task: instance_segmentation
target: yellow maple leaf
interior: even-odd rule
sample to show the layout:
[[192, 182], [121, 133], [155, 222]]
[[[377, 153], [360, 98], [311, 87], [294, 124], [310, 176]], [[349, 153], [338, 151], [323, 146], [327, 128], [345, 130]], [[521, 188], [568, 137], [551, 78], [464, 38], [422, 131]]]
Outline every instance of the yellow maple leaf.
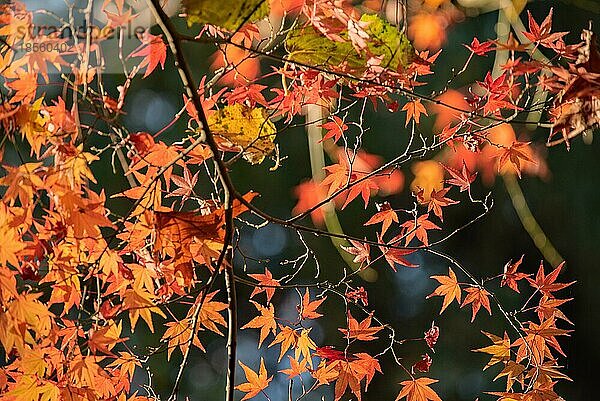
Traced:
[[275, 125], [268, 119], [267, 110], [259, 107], [253, 108], [237, 103], [224, 107], [208, 117], [209, 127], [212, 133], [216, 135], [216, 139], [221, 149], [227, 151], [243, 152], [243, 157], [252, 164], [258, 164], [262, 162], [266, 156], [273, 152], [275, 148], [274, 142], [276, 131]]
[[316, 345], [309, 336], [311, 328], [307, 329], [303, 329], [297, 339], [295, 350], [295, 359], [299, 360], [300, 354], [307, 360], [310, 367], [313, 368], [312, 359], [310, 354], [310, 350], [316, 350]]
[[488, 363], [483, 369], [484, 370], [493, 365], [500, 362], [504, 362], [510, 360], [510, 354], [511, 342], [506, 332], [504, 333], [504, 337], [500, 337], [493, 334], [482, 331], [482, 333], [488, 337], [493, 343], [493, 345], [474, 350], [474, 352], [479, 352], [486, 353], [492, 355], [491, 359]]

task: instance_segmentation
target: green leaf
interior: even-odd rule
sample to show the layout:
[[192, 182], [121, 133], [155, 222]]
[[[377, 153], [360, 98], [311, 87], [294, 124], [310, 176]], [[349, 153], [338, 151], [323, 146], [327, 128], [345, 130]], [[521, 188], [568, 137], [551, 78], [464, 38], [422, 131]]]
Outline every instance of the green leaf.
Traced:
[[202, 24], [209, 24], [218, 26], [229, 31], [234, 31], [238, 29], [247, 21], [253, 22], [268, 16], [269, 12], [269, 0], [183, 0], [183, 7], [187, 16], [186, 18], [189, 26], [195, 23]]
[[316, 67], [323, 67], [337, 71], [342, 70], [359, 74], [367, 70], [367, 60], [373, 56], [383, 56], [381, 66], [392, 70], [397, 70], [407, 66], [412, 61], [414, 50], [408, 38], [394, 27], [376, 15], [364, 14], [360, 21], [368, 24], [364, 30], [370, 37], [366, 39], [367, 48], [360, 52], [355, 49], [350, 40], [346, 30], [339, 35], [348, 41], [341, 42], [334, 41], [317, 32], [311, 25], [293, 30], [288, 35], [286, 39], [286, 48], [289, 52], [288, 60]]

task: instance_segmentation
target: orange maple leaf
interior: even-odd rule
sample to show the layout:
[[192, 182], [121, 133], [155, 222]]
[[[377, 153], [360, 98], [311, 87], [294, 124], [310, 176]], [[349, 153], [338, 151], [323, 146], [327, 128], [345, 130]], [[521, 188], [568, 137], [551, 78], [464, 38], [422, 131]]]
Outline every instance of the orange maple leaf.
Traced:
[[295, 346], [295, 359], [299, 360], [300, 354], [306, 359], [308, 363], [311, 368], [313, 367], [312, 360], [310, 353], [310, 350], [316, 350], [316, 346], [312, 339], [309, 336], [310, 332], [312, 328], [307, 329], [302, 329], [300, 334], [297, 338]]
[[290, 347], [295, 346], [298, 338], [298, 333], [293, 328], [288, 326], [278, 325], [280, 330], [277, 334], [275, 338], [268, 347], [270, 347], [277, 344], [281, 344], [280, 354], [278, 360], [279, 363], [283, 356], [288, 351]]
[[249, 274], [249, 276], [253, 278], [259, 282], [259, 285], [254, 288], [250, 296], [251, 299], [256, 295], [265, 292], [267, 299], [267, 303], [270, 303], [276, 289], [280, 284], [278, 280], [274, 279], [270, 271], [265, 267], [265, 274]]
[[529, 162], [535, 164], [535, 162], [528, 156], [527, 151], [529, 148], [529, 142], [519, 142], [515, 141], [508, 147], [503, 149], [500, 153], [498, 161], [498, 172], [502, 171], [503, 168], [509, 161], [512, 166], [514, 170], [520, 178], [522, 169], [521, 162]]
[[444, 298], [440, 314], [456, 299], [458, 303], [460, 303], [462, 294], [461, 289], [459, 285], [455, 274], [453, 270], [449, 268], [448, 276], [431, 276], [430, 278], [437, 280], [440, 284], [434, 291], [434, 292], [428, 295], [427, 298], [434, 296], [443, 296]]
[[369, 219], [364, 225], [370, 225], [382, 222], [382, 228], [381, 235], [383, 236], [392, 223], [393, 222], [398, 223], [399, 221], [398, 216], [395, 210], [394, 211], [388, 201], [382, 204], [378, 205], [378, 212]]
[[482, 306], [488, 311], [490, 315], [492, 314], [491, 309], [489, 298], [490, 293], [485, 289], [481, 287], [470, 287], [465, 289], [467, 295], [461, 305], [461, 308], [469, 304], [473, 305], [472, 306], [472, 317], [471, 322], [473, 322], [481, 306]]
[[249, 322], [245, 325], [241, 327], [241, 329], [252, 328], [260, 328], [260, 335], [259, 339], [258, 348], [260, 348], [262, 343], [271, 332], [275, 335], [277, 326], [276, 326], [274, 305], [270, 304], [266, 307], [263, 306], [251, 300], [251, 301], [260, 313], [260, 315], [255, 317]]
[[374, 335], [384, 328], [382, 326], [375, 326], [371, 327], [372, 315], [367, 316], [366, 318], [359, 323], [351, 314], [348, 310], [348, 329], [337, 329], [344, 334], [346, 338], [351, 339], [356, 339], [362, 341], [369, 341], [377, 339]]
[[123, 309], [128, 310], [131, 323], [131, 331], [133, 332], [139, 317], [141, 317], [147, 324], [151, 332], [155, 332], [152, 321], [151, 312], [153, 312], [165, 318], [167, 317], [154, 302], [154, 295], [141, 288], [135, 288], [126, 291], [123, 297]]
[[307, 288], [302, 300], [300, 307], [300, 313], [301, 319], [316, 319], [324, 315], [320, 313], [316, 312], [316, 309], [325, 301], [327, 297], [323, 297], [314, 301], [310, 301], [310, 296], [308, 288]]
[[407, 112], [405, 125], [406, 127], [412, 118], [417, 124], [420, 122], [420, 118], [421, 114], [428, 115], [425, 107], [421, 104], [420, 100], [414, 100], [405, 104], [402, 110]]
[[272, 378], [267, 376], [267, 372], [265, 367], [263, 358], [261, 357], [259, 370], [258, 374], [239, 360], [239, 364], [244, 371], [247, 382], [240, 384], [234, 388], [247, 394], [240, 400], [243, 401], [254, 397], [267, 388]]
[[290, 363], [290, 368], [278, 371], [287, 375], [290, 379], [300, 375], [303, 373], [308, 371], [307, 366], [306, 368], [307, 362], [306, 358], [299, 362], [290, 356], [288, 356]]
[[322, 142], [328, 139], [333, 139], [336, 143], [342, 136], [344, 131], [348, 130], [348, 127], [341, 118], [337, 116], [333, 116], [333, 121], [328, 122], [318, 126], [328, 131], [319, 142]]
[[407, 401], [442, 401], [434, 390], [428, 386], [439, 381], [425, 377], [420, 378], [404, 381], [400, 383], [403, 387], [396, 399], [397, 401], [405, 397]]
[[[160, 340], [168, 341], [167, 357], [167, 361], [169, 361], [173, 351], [178, 347], [184, 356], [187, 351], [192, 333], [191, 320], [187, 318], [181, 321], [170, 322], [166, 323], [167, 329]], [[203, 351], [205, 350], [196, 333], [191, 343]]]
[[441, 228], [429, 220], [429, 214], [427, 213], [420, 216], [416, 220], [409, 220], [401, 224], [404, 233], [406, 233], [406, 244], [408, 245], [412, 239], [416, 237], [416, 238], [426, 246], [429, 246], [428, 230], [441, 230]]

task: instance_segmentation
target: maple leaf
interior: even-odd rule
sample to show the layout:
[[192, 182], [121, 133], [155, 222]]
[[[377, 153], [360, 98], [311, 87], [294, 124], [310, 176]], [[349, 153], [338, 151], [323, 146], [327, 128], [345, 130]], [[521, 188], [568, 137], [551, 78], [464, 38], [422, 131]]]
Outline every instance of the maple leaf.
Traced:
[[429, 348], [433, 350], [439, 338], [440, 330], [438, 326], [437, 327], [433, 321], [432, 324], [431, 328], [427, 330], [424, 334], [424, 339]]
[[528, 277], [526, 278], [532, 287], [538, 290], [543, 294], [549, 296], [553, 296], [552, 293], [563, 289], [575, 283], [575, 281], [568, 283], [556, 283], [556, 280], [561, 271], [564, 266], [565, 262], [560, 263], [551, 273], [546, 276], [544, 272], [543, 261], [540, 264], [538, 271], [536, 275], [535, 280]]
[[454, 272], [450, 267], [448, 276], [431, 276], [430, 278], [437, 280], [440, 284], [434, 291], [434, 292], [428, 295], [427, 298], [434, 296], [443, 296], [444, 298], [440, 314], [455, 300], [460, 304], [462, 294], [461, 289]]
[[258, 374], [240, 361], [237, 361], [244, 371], [247, 382], [238, 385], [234, 388], [240, 391], [246, 393], [241, 400], [246, 400], [254, 397], [267, 388], [273, 377], [268, 377], [263, 358], [261, 357], [259, 370]]
[[413, 220], [409, 220], [401, 224], [404, 233], [406, 233], [406, 244], [408, 245], [412, 239], [416, 237], [420, 241], [426, 246], [429, 246], [429, 243], [427, 231], [430, 230], [441, 230], [441, 228], [432, 222], [428, 220], [429, 216], [428, 213], [422, 215], [417, 218], [416, 222]]
[[420, 122], [420, 118], [421, 114], [428, 115], [425, 107], [421, 104], [420, 100], [415, 100], [406, 103], [402, 109], [402, 110], [407, 112], [405, 125], [406, 127], [412, 118], [417, 124]]
[[316, 387], [323, 385], [327, 385], [337, 379], [339, 375], [339, 371], [337, 368], [337, 361], [333, 363], [329, 363], [323, 362], [319, 365], [317, 369], [311, 372], [312, 377], [316, 380]]
[[383, 373], [380, 365], [378, 360], [374, 357], [366, 353], [357, 353], [355, 355], [356, 359], [350, 362], [358, 373], [361, 381], [365, 377], [365, 391], [367, 391], [368, 387], [374, 376], [376, 372]]
[[158, 306], [153, 302], [154, 295], [140, 288], [136, 288], [126, 291], [123, 297], [123, 310], [128, 310], [130, 318], [132, 332], [134, 331], [138, 318], [141, 317], [147, 324], [151, 332], [154, 332], [151, 314], [153, 312], [165, 318], [167, 317]]
[[[222, 333], [217, 326], [217, 324], [224, 327], [228, 324], [220, 313], [228, 307], [227, 303], [217, 301], [213, 301], [214, 296], [219, 292], [217, 290], [208, 294], [207, 293], [201, 308], [198, 320], [201, 325], [207, 329], [221, 335]], [[200, 294], [196, 300], [196, 304], [201, 300], [202, 294]], [[194, 309], [190, 309], [190, 313]]]
[[372, 315], [367, 316], [366, 318], [359, 323], [351, 314], [348, 310], [347, 320], [348, 324], [348, 329], [337, 329], [344, 334], [346, 339], [354, 339], [362, 341], [370, 341], [378, 339], [375, 334], [382, 330], [384, 326], [371, 326]]
[[170, 176], [171, 180], [180, 188], [170, 192], [165, 196], [170, 197], [181, 197], [181, 203], [185, 202], [194, 192], [194, 188], [196, 185], [198, 179], [199, 171], [192, 176], [192, 174], [185, 164], [183, 167], [184, 176], [180, 177], [175, 175]]
[[519, 362], [529, 356], [537, 364], [541, 363], [545, 357], [553, 358], [549, 348], [549, 345], [563, 356], [566, 356], [555, 336], [569, 335], [571, 330], [558, 329], [556, 326], [556, 321], [554, 317], [551, 318], [544, 320], [539, 324], [531, 322], [527, 322], [527, 328], [522, 329], [526, 334], [525, 338], [519, 338], [513, 343], [512, 347], [518, 347], [516, 360]]
[[361, 267], [365, 264], [370, 264], [370, 244], [355, 240], [348, 240], [352, 246], [341, 246], [342, 249], [351, 254], [356, 256], [353, 260], [354, 263], [359, 263]]
[[299, 308], [300, 314], [301, 319], [316, 319], [324, 315], [315, 311], [326, 299], [326, 296], [321, 298], [314, 301], [310, 301], [310, 296], [308, 288], [303, 296], [301, 304]]
[[361, 401], [361, 389], [360, 384], [361, 376], [360, 365], [358, 372], [352, 362], [342, 361], [338, 361], [337, 364], [339, 374], [336, 380], [334, 399], [336, 401], [340, 399], [344, 394], [349, 386], [351, 391], [357, 398], [360, 401]]
[[441, 400], [434, 390], [428, 386], [439, 381], [425, 377], [405, 381], [400, 383], [402, 388], [396, 399], [396, 401], [406, 397], [406, 401], [441, 401]]
[[431, 357], [427, 354], [425, 354], [421, 356], [423, 358], [414, 364], [413, 364], [411, 369], [413, 373], [416, 371], [423, 373], [428, 373], [433, 361]]
[[275, 338], [268, 347], [270, 347], [277, 344], [281, 344], [280, 353], [278, 360], [279, 363], [283, 356], [288, 351], [290, 347], [294, 347], [297, 342], [298, 337], [298, 333], [293, 328], [288, 326], [278, 325], [280, 330], [277, 334]]
[[358, 183], [358, 179], [363, 177], [367, 174], [357, 173], [359, 174], [353, 174], [353, 177], [356, 176], [356, 180], [351, 181], [351, 186], [348, 192], [347, 198], [345, 202], [342, 206], [342, 210], [353, 200], [360, 194], [364, 202], [366, 208], [368, 204], [371, 194], [379, 189], [379, 187], [375, 180], [370, 178], [364, 179]]
[[506, 164], [506, 163], [510, 162], [510, 163], [520, 179], [521, 175], [521, 161], [535, 163], [527, 154], [524, 150], [528, 148], [530, 142], [520, 142], [514, 141], [508, 148], [504, 148], [500, 153], [498, 161], [498, 172], [500, 172]]
[[489, 40], [487, 41], [481, 42], [475, 37], [474, 37], [470, 45], [463, 45], [467, 48], [473, 53], [480, 56], [484, 56], [488, 52], [493, 50], [492, 47], [494, 43], [494, 42]]
[[506, 376], [507, 378], [507, 383], [506, 388], [508, 392], [512, 388], [514, 381], [521, 377], [523, 372], [525, 371], [525, 366], [522, 365], [511, 360], [508, 360], [505, 365], [501, 372], [493, 379], [496, 380], [501, 377]]
[[431, 212], [433, 209], [434, 214], [443, 222], [443, 215], [442, 208], [450, 205], [460, 203], [457, 201], [445, 197], [450, 188], [444, 188], [437, 191], [433, 189], [427, 203], [428, 207], [428, 212]]
[[98, 329], [93, 331], [88, 341], [88, 344], [92, 353], [96, 353], [97, 349], [110, 355], [110, 351], [117, 343], [126, 341], [128, 338], [121, 338], [122, 323], [109, 322], [107, 325]]
[[17, 79], [7, 83], [6, 85], [10, 88], [15, 91], [15, 93], [10, 100], [11, 103], [16, 103], [20, 102], [25, 103], [29, 103], [35, 96], [38, 87], [37, 82], [37, 72], [26, 72], [20, 69], [17, 74]]
[[341, 118], [337, 116], [333, 116], [333, 121], [318, 126], [328, 131], [319, 142], [322, 142], [328, 139], [334, 138], [333, 139], [335, 143], [341, 138], [343, 134], [348, 128], [348, 127]]
[[274, 306], [270, 303], [268, 307], [264, 307], [256, 302], [250, 300], [254, 305], [260, 313], [260, 315], [254, 318], [249, 322], [245, 325], [241, 327], [241, 329], [252, 328], [260, 328], [260, 335], [259, 339], [258, 348], [260, 348], [262, 343], [271, 332], [275, 335], [277, 326], [275, 319], [275, 314]]
[[306, 358], [299, 362], [290, 356], [288, 356], [290, 363], [290, 368], [278, 371], [287, 375], [289, 379], [299, 376], [303, 373], [308, 371], [307, 366], [306, 368], [307, 362]]
[[548, 47], [554, 42], [566, 35], [569, 32], [561, 32], [551, 33], [552, 27], [552, 22], [553, 8], [551, 8], [549, 13], [539, 26], [529, 11], [528, 14], [529, 32], [525, 31], [523, 33], [531, 42], [538, 43]]
[[[181, 321], [171, 322], [166, 323], [167, 329], [160, 340], [168, 341], [167, 360], [169, 361], [173, 351], [178, 347], [183, 355], [185, 355], [189, 346], [190, 339], [192, 335], [192, 323], [189, 318], [187, 318]], [[197, 336], [195, 333], [192, 343], [203, 351], [205, 350]]]
[[349, 171], [349, 168], [344, 161], [330, 166], [325, 166], [324, 169], [329, 173], [320, 184], [328, 188], [327, 197], [341, 189], [349, 188], [345, 202], [342, 207], [343, 209], [353, 200], [359, 195], [361, 195], [366, 209], [372, 191], [377, 191], [379, 187], [373, 178], [364, 178], [367, 174], [363, 172], [355, 170]]
[[357, 358], [352, 354], [345, 351], [341, 351], [336, 349], [332, 346], [324, 346], [322, 347], [318, 347], [315, 353], [315, 355], [324, 360], [330, 362], [341, 361], [339, 360], [350, 361], [354, 360]]
[[512, 260], [507, 263], [504, 267], [504, 271], [502, 277], [500, 285], [503, 286], [507, 286], [512, 289], [519, 294], [519, 291], [517, 282], [530, 276], [529, 274], [517, 272], [518, 267], [520, 266], [523, 260], [524, 255], [522, 255], [520, 259], [512, 264]]
[[135, 51], [130, 54], [130, 57], [144, 57], [138, 68], [146, 67], [145, 73], [143, 79], [150, 75], [159, 64], [163, 70], [166, 59], [166, 52], [167, 48], [166, 45], [162, 39], [162, 35], [152, 35], [147, 29], [140, 39], [142, 41], [142, 45]]
[[573, 324], [562, 311], [559, 310], [558, 307], [567, 302], [573, 300], [573, 298], [563, 299], [558, 299], [551, 297], [547, 295], [543, 295], [540, 299], [537, 308], [536, 306], [536, 311], [541, 322], [552, 317], [559, 318], [571, 324]]
[[310, 353], [310, 350], [316, 350], [316, 346], [312, 339], [309, 336], [310, 332], [312, 328], [307, 329], [302, 329], [300, 334], [297, 339], [295, 346], [295, 359], [298, 360], [301, 355], [306, 359], [308, 363], [311, 368], [313, 367], [312, 360]]
[[255, 286], [250, 296], [251, 299], [256, 295], [265, 292], [267, 300], [267, 303], [270, 303], [276, 289], [280, 284], [278, 280], [274, 279], [270, 271], [265, 267], [265, 274], [249, 274], [249, 276], [258, 281], [260, 285]]
[[[395, 265], [397, 264], [408, 267], [415, 268], [419, 266], [411, 263], [403, 257], [413, 253], [417, 250], [397, 247], [392, 248], [384, 245], [380, 245], [379, 247], [386, 261], [395, 273], [397, 270]], [[389, 242], [390, 245], [398, 243], [401, 236], [397, 236]], [[379, 236], [377, 241], [382, 242], [382, 240]]]
[[267, 107], [268, 103], [262, 93], [262, 91], [268, 87], [266, 85], [252, 84], [248, 85], [240, 86], [236, 87], [230, 92], [226, 93], [224, 96], [227, 100], [229, 104], [236, 103], [246, 103], [250, 105], [250, 107], [254, 107], [258, 104]]
[[510, 358], [510, 354], [511, 342], [506, 332], [504, 332], [504, 336], [500, 337], [493, 334], [482, 331], [482, 333], [488, 337], [494, 343], [492, 345], [474, 350], [474, 352], [480, 352], [489, 354], [492, 356], [490, 361], [486, 365], [483, 369], [484, 370], [498, 363], [508, 361]]
[[378, 205], [378, 212], [369, 219], [364, 225], [369, 225], [376, 224], [382, 222], [382, 230], [381, 235], [383, 236], [392, 223], [393, 222], [399, 223], [397, 214], [391, 207], [388, 201]]
[[471, 303], [472, 309], [472, 317], [471, 322], [473, 322], [481, 306], [482, 306], [488, 311], [490, 315], [492, 314], [489, 299], [489, 292], [481, 287], [470, 287], [465, 289], [467, 294], [461, 305], [461, 308]]

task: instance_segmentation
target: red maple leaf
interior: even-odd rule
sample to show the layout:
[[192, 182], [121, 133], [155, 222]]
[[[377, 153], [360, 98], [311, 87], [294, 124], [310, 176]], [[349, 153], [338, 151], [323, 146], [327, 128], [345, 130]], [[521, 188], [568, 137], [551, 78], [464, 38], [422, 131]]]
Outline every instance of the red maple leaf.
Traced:
[[437, 191], [433, 188], [428, 203], [427, 201], [428, 208], [428, 212], [433, 211], [436, 216], [443, 222], [443, 213], [442, 208], [450, 205], [460, 203], [457, 201], [445, 197], [450, 188], [443, 188]]
[[565, 262], [564, 261], [555, 268], [551, 273], [546, 276], [544, 272], [543, 261], [540, 264], [535, 280], [530, 278], [527, 278], [532, 287], [540, 291], [543, 295], [553, 296], [552, 292], [558, 291], [572, 285], [575, 281], [568, 283], [556, 283], [556, 279], [564, 266]]
[[[403, 257], [416, 251], [415, 249], [411, 249], [395, 247], [394, 248], [388, 247], [384, 245], [380, 245], [379, 247], [386, 261], [395, 273], [397, 270], [395, 265], [397, 264], [408, 267], [415, 268], [419, 265], [413, 264]], [[393, 245], [397, 244], [400, 240], [401, 236], [397, 236], [389, 242], [389, 245]], [[378, 237], [379, 242], [382, 242], [382, 238]]]
[[337, 142], [342, 136], [344, 131], [348, 130], [348, 127], [341, 118], [337, 116], [333, 116], [333, 121], [324, 124], [319, 126], [320, 127], [327, 130], [327, 132], [319, 142], [329, 139], [333, 138], [334, 142]]
[[473, 53], [477, 55], [482, 56], [491, 51], [493, 46], [494, 42], [489, 40], [480, 43], [478, 39], [474, 37], [470, 45], [463, 45], [466, 47]]
[[519, 260], [513, 263], [511, 259], [504, 267], [504, 272], [502, 276], [501, 283], [501, 287], [506, 285], [518, 293], [520, 292], [518, 288], [517, 281], [528, 277], [530, 275], [523, 273], [517, 272], [518, 267], [520, 266], [523, 260], [524, 254]]
[[552, 21], [553, 9], [551, 8], [549, 13], [542, 23], [538, 25], [528, 10], [529, 32], [525, 31], [523, 33], [531, 42], [538, 43], [544, 46], [549, 47], [556, 41], [566, 35], [569, 32], [561, 32], [551, 33], [552, 27]]
[[535, 164], [535, 162], [528, 156], [524, 150], [528, 148], [529, 142], [522, 142], [514, 141], [508, 148], [504, 148], [501, 152], [498, 161], [498, 171], [500, 172], [505, 165], [509, 162], [519, 177], [521, 177], [521, 165], [522, 161], [530, 162]]
[[464, 160], [462, 162], [462, 168], [460, 171], [451, 167], [442, 164], [445, 170], [450, 174], [451, 178], [446, 181], [448, 184], [459, 187], [460, 192], [470, 189], [470, 185], [475, 179], [477, 175], [477, 172], [473, 173], [470, 172]]

